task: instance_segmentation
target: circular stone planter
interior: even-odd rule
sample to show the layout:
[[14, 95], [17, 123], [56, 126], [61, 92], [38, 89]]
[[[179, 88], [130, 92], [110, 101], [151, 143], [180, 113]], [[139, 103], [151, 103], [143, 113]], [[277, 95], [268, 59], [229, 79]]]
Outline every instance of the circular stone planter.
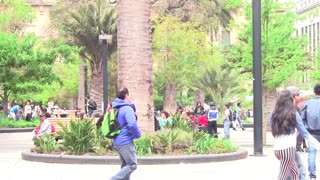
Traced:
[[37, 127], [31, 127], [29, 128], [0, 128], [0, 133], [12, 133], [27, 132], [31, 132]]
[[[168, 164], [191, 163], [205, 163], [212, 162], [231, 161], [235, 160], [244, 159], [248, 157], [248, 151], [244, 149], [239, 148], [237, 152], [230, 153], [216, 154], [194, 155], [169, 156], [148, 156], [138, 157], [138, 163], [144, 165]], [[33, 161], [49, 163], [75, 164], [101, 164], [116, 165], [120, 164], [119, 156], [87, 156], [65, 155], [39, 154], [28, 152], [22, 152], [22, 159], [29, 161]]]

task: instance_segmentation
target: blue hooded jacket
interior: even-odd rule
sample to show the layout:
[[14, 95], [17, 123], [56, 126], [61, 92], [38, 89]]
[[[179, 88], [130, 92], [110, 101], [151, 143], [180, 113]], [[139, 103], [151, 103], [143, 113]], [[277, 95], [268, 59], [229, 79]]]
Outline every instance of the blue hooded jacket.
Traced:
[[120, 134], [115, 138], [113, 143], [115, 146], [119, 146], [128, 144], [134, 141], [133, 140], [133, 139], [138, 138], [142, 137], [141, 136], [140, 130], [138, 129], [137, 122], [137, 118], [135, 112], [136, 110], [134, 104], [128, 102], [124, 100], [117, 98], [112, 102], [112, 107], [117, 108], [119, 108], [118, 115], [118, 121], [120, 125], [122, 128]]

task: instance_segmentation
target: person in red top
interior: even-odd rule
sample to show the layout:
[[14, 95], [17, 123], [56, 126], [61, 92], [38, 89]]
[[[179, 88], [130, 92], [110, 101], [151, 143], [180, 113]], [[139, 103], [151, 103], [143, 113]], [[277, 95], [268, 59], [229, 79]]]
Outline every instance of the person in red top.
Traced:
[[204, 114], [198, 117], [198, 121], [199, 129], [204, 131], [207, 132], [208, 120], [208, 118], [206, 114]]

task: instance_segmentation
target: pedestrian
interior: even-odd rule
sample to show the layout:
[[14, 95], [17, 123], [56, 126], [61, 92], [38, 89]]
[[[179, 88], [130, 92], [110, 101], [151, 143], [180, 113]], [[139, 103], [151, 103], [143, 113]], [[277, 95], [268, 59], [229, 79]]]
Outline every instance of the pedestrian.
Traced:
[[87, 112], [87, 116], [90, 118], [92, 117], [93, 111], [97, 109], [97, 105], [96, 102], [91, 99], [90, 96], [87, 96], [86, 98], [87, 102], [86, 107]]
[[298, 180], [299, 174], [295, 161], [296, 147], [296, 129], [298, 129], [299, 133], [309, 142], [313, 144], [315, 148], [320, 149], [320, 143], [312, 136], [308, 132], [304, 126], [300, 116], [296, 111], [292, 95], [289, 90], [284, 90], [280, 92], [274, 109], [270, 117], [270, 122], [272, 134], [274, 138], [274, 145], [273, 147], [274, 153], [278, 160], [280, 160], [280, 170], [278, 178], [280, 180], [286, 180], [289, 175], [294, 180]]
[[31, 101], [29, 100], [27, 100], [24, 108], [24, 112], [25, 120], [27, 121], [31, 121], [32, 119], [32, 112]]
[[208, 128], [208, 133], [212, 136], [216, 138], [218, 138], [217, 125], [217, 121], [219, 117], [219, 112], [213, 102], [211, 102], [210, 105], [210, 107], [207, 114], [208, 118], [208, 125], [207, 130]]
[[225, 104], [224, 107], [225, 111], [224, 112], [224, 118], [223, 122], [224, 128], [224, 137], [225, 139], [229, 139], [230, 137], [230, 127], [231, 123], [232, 113], [229, 108], [229, 105]]
[[[306, 101], [302, 107], [301, 111], [301, 115], [302, 119], [305, 124], [306, 128], [311, 135], [319, 141], [320, 141], [320, 113], [319, 109], [320, 105], [320, 84], [316, 84], [314, 88], [314, 91], [315, 97], [311, 98], [307, 101]], [[315, 162], [317, 151], [313, 144], [308, 143], [308, 165], [309, 175], [310, 179], [316, 179], [316, 162]]]
[[[305, 168], [301, 160], [300, 154], [297, 152], [299, 152], [301, 148], [301, 144], [304, 139], [302, 135], [299, 133], [298, 132], [297, 139], [296, 149], [295, 160], [298, 168], [299, 174], [299, 180], [305, 180], [306, 178], [306, 173]], [[300, 110], [297, 105], [300, 100], [299, 94], [300, 96], [300, 90], [295, 86], [290, 86], [286, 88], [288, 89], [292, 95], [296, 111], [297, 112], [298, 112], [300, 116], [301, 114]], [[290, 175], [288, 179], [292, 179], [290, 177]]]
[[201, 102], [198, 102], [195, 108], [194, 112], [196, 117], [198, 117], [204, 114], [204, 108], [201, 104]]
[[237, 103], [236, 112], [236, 120], [238, 121], [240, 129], [241, 128], [244, 132], [245, 128], [243, 127], [242, 120], [243, 122], [242, 117], [242, 112], [241, 103]]
[[141, 134], [137, 124], [137, 117], [135, 112], [136, 110], [131, 98], [129, 95], [129, 90], [126, 88], [122, 88], [117, 92], [117, 97], [112, 103], [112, 107], [119, 108], [118, 115], [118, 121], [121, 127], [121, 131], [119, 135], [114, 139], [113, 144], [114, 148], [119, 155], [121, 163], [121, 170], [115, 175], [110, 180], [125, 180], [130, 179], [131, 174], [137, 167], [137, 162], [135, 146], [133, 142], [134, 138], [140, 138]]

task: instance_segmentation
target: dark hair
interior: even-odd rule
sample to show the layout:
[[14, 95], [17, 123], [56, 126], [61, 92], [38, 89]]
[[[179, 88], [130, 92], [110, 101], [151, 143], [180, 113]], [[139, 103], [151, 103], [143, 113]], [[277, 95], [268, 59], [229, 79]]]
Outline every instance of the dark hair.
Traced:
[[166, 117], [167, 118], [170, 116], [168, 112], [165, 111], [161, 111], [161, 115], [163, 113]]
[[42, 113], [40, 117], [45, 116], [43, 117], [50, 118], [51, 117], [50, 113], [46, 112], [44, 113]]
[[90, 99], [90, 96], [89, 95], [85, 98]]
[[285, 90], [281, 91], [277, 100], [274, 110], [272, 114], [272, 123], [271, 127], [273, 136], [287, 135], [291, 133], [292, 129], [296, 127], [296, 111], [292, 96], [292, 95], [289, 90]]
[[128, 96], [129, 94], [129, 90], [125, 87], [121, 88], [117, 93], [117, 98], [124, 100], [127, 94]]
[[224, 105], [228, 108], [229, 108], [229, 105], [227, 104]]
[[240, 102], [236, 104], [238, 105], [236, 106], [239, 106], [240, 108], [241, 104]]
[[314, 88], [314, 92], [316, 95], [320, 95], [320, 84], [316, 84]]

